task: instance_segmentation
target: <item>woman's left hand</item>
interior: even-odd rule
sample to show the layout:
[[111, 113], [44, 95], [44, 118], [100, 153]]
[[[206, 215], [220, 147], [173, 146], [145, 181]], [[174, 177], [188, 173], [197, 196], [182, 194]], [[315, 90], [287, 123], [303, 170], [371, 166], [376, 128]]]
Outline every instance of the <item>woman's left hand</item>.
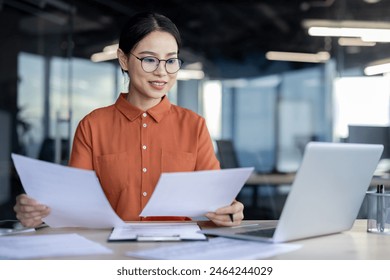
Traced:
[[235, 226], [240, 225], [242, 220], [243, 220], [244, 216], [243, 212], [244, 206], [241, 202], [235, 201], [229, 206], [223, 207], [218, 209], [214, 212], [210, 212], [205, 215], [208, 218], [218, 226]]

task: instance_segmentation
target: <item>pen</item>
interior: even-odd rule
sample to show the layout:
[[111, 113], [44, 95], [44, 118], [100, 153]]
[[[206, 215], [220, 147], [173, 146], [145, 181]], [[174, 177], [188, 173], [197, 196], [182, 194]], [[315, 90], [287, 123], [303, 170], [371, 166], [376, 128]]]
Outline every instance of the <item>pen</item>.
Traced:
[[377, 185], [377, 195], [378, 193], [377, 202], [377, 230], [380, 232], [384, 232], [385, 228], [385, 213], [386, 209], [385, 207], [384, 198], [383, 194], [385, 193], [384, 185]]
[[234, 222], [233, 214], [229, 214], [229, 215], [231, 222]]

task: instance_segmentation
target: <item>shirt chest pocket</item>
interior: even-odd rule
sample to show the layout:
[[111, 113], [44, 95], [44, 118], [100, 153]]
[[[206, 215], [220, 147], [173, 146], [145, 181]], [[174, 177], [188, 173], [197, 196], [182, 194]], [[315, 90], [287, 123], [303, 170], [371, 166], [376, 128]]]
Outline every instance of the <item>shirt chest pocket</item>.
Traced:
[[106, 194], [111, 194], [118, 193], [127, 187], [129, 179], [129, 171], [130, 165], [129, 154], [126, 152], [122, 152], [124, 153], [101, 155], [96, 158], [97, 166], [96, 171], [102, 186]]
[[196, 159], [195, 154], [187, 152], [182, 152], [174, 151], [176, 152], [163, 151], [162, 154], [162, 160], [161, 164], [162, 168], [162, 172], [176, 172], [195, 171]]

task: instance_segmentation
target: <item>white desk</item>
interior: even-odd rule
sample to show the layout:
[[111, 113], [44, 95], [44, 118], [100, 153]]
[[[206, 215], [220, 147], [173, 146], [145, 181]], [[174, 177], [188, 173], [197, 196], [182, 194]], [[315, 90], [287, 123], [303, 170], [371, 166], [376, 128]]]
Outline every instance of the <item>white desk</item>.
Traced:
[[[360, 259], [364, 260], [375, 259], [390, 259], [390, 235], [380, 235], [366, 232], [366, 220], [357, 220], [351, 230], [342, 233], [292, 242], [303, 245], [301, 249], [288, 253], [275, 256], [271, 259], [278, 259], [287, 260], [291, 259], [306, 260], [310, 260], [317, 259], [321, 260]], [[89, 260], [100, 259], [114, 259], [118, 260], [131, 259], [130, 257], [125, 256], [125, 252], [138, 249], [152, 248], [158, 246], [169, 246], [176, 243], [172, 243], [124, 242], [107, 242], [107, 238], [111, 230], [98, 230], [74, 228], [55, 229], [49, 228], [44, 228], [32, 233], [26, 233], [23, 235], [34, 235], [64, 233], [77, 233], [91, 240], [99, 243], [113, 250], [114, 254], [102, 255], [90, 255], [82, 257], [67, 257], [61, 259], [85, 259]], [[208, 227], [211, 223], [204, 222], [200, 222], [201, 227]], [[259, 221], [245, 221], [245, 223], [257, 222]]]

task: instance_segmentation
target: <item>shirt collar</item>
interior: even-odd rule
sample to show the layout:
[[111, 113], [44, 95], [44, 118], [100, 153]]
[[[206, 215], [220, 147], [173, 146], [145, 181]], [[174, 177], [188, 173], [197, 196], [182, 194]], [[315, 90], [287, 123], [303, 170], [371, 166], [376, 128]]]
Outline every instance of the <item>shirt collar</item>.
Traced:
[[169, 112], [171, 107], [171, 104], [169, 100], [166, 96], [164, 96], [159, 104], [158, 104], [147, 111], [147, 112], [156, 122], [160, 122]]
[[[143, 111], [130, 103], [126, 100], [127, 93], [121, 93], [116, 102], [115, 107], [127, 118], [131, 121], [133, 121], [139, 117], [145, 111]], [[156, 122], [160, 122], [169, 112], [171, 107], [171, 104], [168, 98], [164, 96], [159, 104], [158, 104], [146, 111], [148, 115], [150, 115]]]

